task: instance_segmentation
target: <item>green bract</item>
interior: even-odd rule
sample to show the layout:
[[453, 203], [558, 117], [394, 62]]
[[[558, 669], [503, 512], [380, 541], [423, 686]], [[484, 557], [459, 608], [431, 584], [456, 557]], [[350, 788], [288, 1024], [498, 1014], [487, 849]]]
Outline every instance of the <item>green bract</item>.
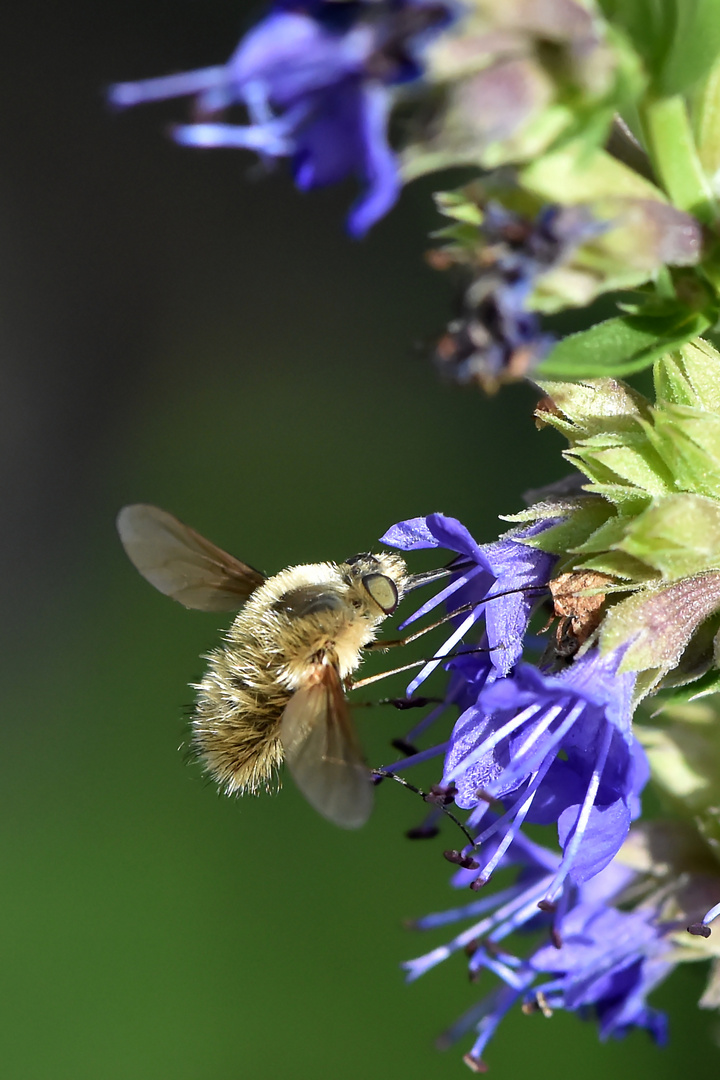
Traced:
[[435, 113], [403, 153], [405, 179], [452, 165], [474, 164], [487, 168], [531, 160], [570, 135], [581, 136], [586, 147], [603, 145], [615, 113], [640, 95], [645, 82], [639, 57], [622, 34], [607, 24], [595, 10], [575, 0], [467, 0], [452, 31], [440, 36], [427, 52], [428, 77], [437, 90]]
[[638, 683], [640, 696], [661, 685], [679, 685], [714, 676], [720, 657], [720, 420], [716, 409], [720, 396], [720, 354], [701, 338], [655, 363], [656, 400], [653, 404], [623, 383], [608, 378], [586, 383], [546, 381], [541, 384], [547, 397], [538, 411], [539, 421], [562, 432], [571, 444], [564, 454], [587, 478], [581, 497], [532, 507], [522, 518], [541, 518], [561, 514], [562, 522], [539, 535], [531, 543], [561, 556], [559, 571], [592, 570], [611, 577], [607, 610], [599, 635], [603, 650], [624, 649], [621, 670], [644, 672]]
[[[586, 221], [586, 237], [570, 251], [562, 263], [541, 274], [527, 302], [527, 309], [551, 314], [569, 306], [584, 306], [605, 291], [634, 288], [654, 279], [664, 265], [685, 266], [695, 265], [701, 256], [702, 234], [695, 218], [666, 204], [660, 191], [649, 186], [628, 168], [600, 151], [593, 155], [593, 163], [597, 165], [594, 190], [584, 190], [584, 198], [573, 198], [566, 174], [542, 181], [565, 192], [565, 218]], [[675, 302], [673, 311], [666, 304], [658, 314], [610, 320], [603, 325], [602, 351], [598, 351], [593, 329], [557, 345], [541, 369], [548, 374], [572, 374], [596, 366], [598, 374], [612, 369], [614, 357], [609, 351], [617, 338], [616, 352], [624, 363], [630, 348], [635, 352], [652, 348], [661, 352], [675, 344], [679, 327], [682, 341], [706, 328], [708, 319], [702, 321], [684, 305]], [[434, 234], [444, 242], [441, 249], [448, 258], [471, 269], [482, 266], [488, 246], [483, 233], [484, 208], [491, 202], [528, 219], [536, 219], [546, 202], [534, 187], [539, 181], [529, 170], [520, 184], [501, 174], [477, 181], [456, 192], [443, 192], [436, 195], [437, 208], [454, 223]], [[553, 160], [562, 171], [568, 163], [566, 156], [545, 158], [546, 169]]]
[[[600, 323], [589, 313], [585, 329], [529, 353], [542, 378], [623, 377], [641, 370], [709, 330], [720, 317], [720, 0], [507, 0], [468, 0], [451, 30], [439, 36], [428, 52], [429, 103], [422, 122], [417, 121], [402, 156], [404, 179], [456, 165], [480, 168], [485, 174], [458, 192], [439, 194], [439, 208], [453, 223], [439, 233], [445, 257], [476, 272], [484, 263], [488, 245], [483, 234], [483, 213], [490, 201], [535, 222], [550, 204], [562, 213], [575, 211], [595, 223], [556, 263], [539, 273], [523, 302], [528, 312], [547, 314], [588, 305], [601, 294], [615, 294], [618, 314]], [[528, 369], [510, 360], [508, 379]]]

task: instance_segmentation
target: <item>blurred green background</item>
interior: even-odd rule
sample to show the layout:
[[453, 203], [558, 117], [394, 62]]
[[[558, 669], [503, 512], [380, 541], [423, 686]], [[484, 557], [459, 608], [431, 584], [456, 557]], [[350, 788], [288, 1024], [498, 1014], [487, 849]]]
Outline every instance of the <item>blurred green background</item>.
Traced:
[[[2, 655], [5, 663], [0, 766], [0, 1063], [8, 1080], [193, 1080], [463, 1077], [462, 1046], [440, 1056], [432, 1039], [487, 988], [469, 986], [460, 957], [406, 989], [397, 965], [437, 942], [402, 930], [402, 919], [456, 902], [440, 848], [457, 843], [448, 827], [436, 843], [408, 842], [403, 832], [423, 817], [423, 804], [397, 785], [383, 784], [368, 828], [348, 835], [317, 818], [288, 783], [278, 796], [234, 801], [219, 798], [177, 751], [201, 660], [228, 620], [187, 612], [150, 589], [126, 561], [113, 530], [117, 509], [128, 501], [151, 501], [172, 510], [212, 539], [267, 571], [367, 549], [394, 520], [439, 509], [462, 518], [481, 540], [496, 535], [496, 514], [519, 509], [521, 492], [560, 476], [559, 441], [532, 426], [530, 391], [517, 387], [490, 401], [437, 383], [424, 347], [451, 313], [452, 289], [423, 264], [424, 235], [436, 224], [426, 186], [408, 190], [399, 209], [360, 245], [347, 240], [342, 227], [351, 189], [300, 197], [281, 170], [266, 179], [247, 155], [182, 151], [162, 136], [166, 124], [185, 115], [180, 102], [114, 116], [102, 102], [107, 83], [221, 62], [256, 12], [227, 1], [27, 2], [3, 13], [0, 196], [0, 480], [4, 510]], [[655, 999], [672, 1012], [672, 1047], [660, 1052], [638, 1033], [623, 1044], [599, 1046], [593, 1026], [568, 1017], [515, 1016], [505, 1023], [488, 1055], [495, 1076], [551, 1077], [673, 1077], [691, 1064], [695, 1080], [718, 1076], [717, 1019], [696, 1012], [703, 971], [681, 971]], [[364, 710], [357, 720], [371, 763], [389, 761], [388, 739], [406, 729], [402, 714]]]

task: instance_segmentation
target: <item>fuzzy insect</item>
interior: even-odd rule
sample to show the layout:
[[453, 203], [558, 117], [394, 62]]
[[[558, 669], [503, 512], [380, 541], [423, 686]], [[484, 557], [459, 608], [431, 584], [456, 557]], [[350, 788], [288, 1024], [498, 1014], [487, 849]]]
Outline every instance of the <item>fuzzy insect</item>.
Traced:
[[371, 814], [373, 796], [372, 775], [365, 765], [350, 716], [345, 689], [382, 622], [394, 612], [405, 591], [427, 580], [431, 575], [409, 576], [404, 560], [395, 554], [361, 554], [341, 563], [328, 562], [292, 567], [269, 578], [217, 547], [170, 514], [154, 506], [137, 504], [125, 507], [116, 519], [120, 538], [132, 563], [155, 588], [190, 608], [208, 611], [240, 610], [220, 647], [208, 654], [209, 668], [200, 683], [192, 724], [192, 746], [207, 771], [227, 794], [253, 793], [268, 786], [284, 758], [300, 791], [315, 809], [338, 826], [359, 828]]

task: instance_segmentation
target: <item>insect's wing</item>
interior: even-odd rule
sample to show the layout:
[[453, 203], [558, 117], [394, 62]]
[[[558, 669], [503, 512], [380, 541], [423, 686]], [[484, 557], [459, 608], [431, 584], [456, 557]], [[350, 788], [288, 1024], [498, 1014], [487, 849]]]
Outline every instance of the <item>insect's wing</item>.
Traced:
[[169, 513], [151, 505], [135, 504], [124, 507], [118, 515], [117, 526], [121, 541], [131, 561], [144, 578], [162, 593], [178, 601], [186, 607], [206, 611], [224, 611], [237, 610], [266, 578], [261, 573], [223, 551]]
[[335, 824], [347, 828], [358, 828], [366, 822], [372, 810], [373, 798], [373, 784], [356, 739], [346, 700], [337, 670], [331, 665], [318, 665], [308, 682], [294, 693], [284, 711], [280, 731], [280, 737], [287, 765], [296, 784], [309, 803], [320, 813]]

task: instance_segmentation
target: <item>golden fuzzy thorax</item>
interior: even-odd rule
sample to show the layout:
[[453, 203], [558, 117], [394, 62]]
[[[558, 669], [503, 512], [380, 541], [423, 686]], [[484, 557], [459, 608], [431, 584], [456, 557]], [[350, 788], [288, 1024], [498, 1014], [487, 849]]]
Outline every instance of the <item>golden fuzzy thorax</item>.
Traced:
[[281, 716], [292, 694], [302, 685], [319, 663], [332, 663], [344, 680], [360, 665], [362, 648], [375, 640], [380, 623], [388, 616], [371, 595], [363, 581], [365, 574], [380, 575], [393, 581], [401, 600], [408, 577], [404, 561], [396, 554], [364, 555], [347, 563], [321, 563], [290, 568], [265, 581], [250, 597], [231, 626], [222, 645], [208, 656], [210, 667], [197, 688], [198, 698], [193, 721], [193, 747], [209, 772], [227, 794], [253, 792], [268, 784], [283, 756], [279, 735]]

